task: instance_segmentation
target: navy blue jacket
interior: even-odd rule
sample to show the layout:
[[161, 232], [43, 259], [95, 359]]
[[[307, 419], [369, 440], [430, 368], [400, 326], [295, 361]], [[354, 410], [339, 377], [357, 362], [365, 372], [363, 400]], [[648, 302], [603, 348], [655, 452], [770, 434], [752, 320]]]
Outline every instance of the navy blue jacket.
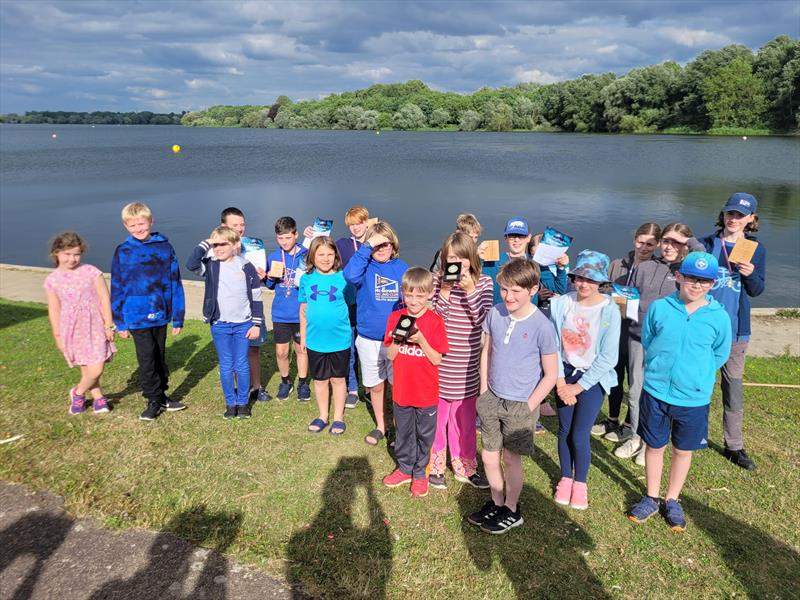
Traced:
[[[213, 323], [218, 320], [220, 315], [217, 297], [219, 286], [219, 280], [220, 262], [208, 256], [209, 246], [208, 242], [204, 240], [197, 245], [187, 261], [186, 266], [189, 270], [199, 275], [204, 276], [205, 282], [203, 305], [203, 317], [206, 322]], [[252, 316], [252, 322], [254, 326], [260, 326], [264, 319], [263, 303], [261, 299], [261, 281], [254, 266], [245, 260], [242, 269], [246, 278], [246, 288]]]
[[141, 241], [131, 236], [116, 248], [112, 261], [111, 274], [111, 306], [114, 323], [120, 331], [163, 326], [171, 321], [175, 328], [183, 327], [185, 308], [184, 294], [178, 262], [173, 248], [166, 237], [153, 232], [147, 240]]
[[[748, 276], [739, 275], [745, 293], [741, 293], [739, 297], [738, 323], [737, 336], [742, 337], [751, 335], [750, 308], [750, 297], [758, 297], [765, 290], [765, 275], [766, 253], [763, 243], [759, 242], [751, 261], [754, 266], [754, 272]], [[715, 255], [719, 262], [720, 268], [727, 267], [724, 256], [721, 251], [721, 246], [718, 252], [714, 252], [715, 241], [720, 239], [721, 229], [698, 240], [708, 252]], [[758, 241], [755, 236], [744, 234], [747, 240]], [[736, 266], [732, 265], [733, 269], [739, 271]], [[709, 293], [714, 297], [714, 290]]]

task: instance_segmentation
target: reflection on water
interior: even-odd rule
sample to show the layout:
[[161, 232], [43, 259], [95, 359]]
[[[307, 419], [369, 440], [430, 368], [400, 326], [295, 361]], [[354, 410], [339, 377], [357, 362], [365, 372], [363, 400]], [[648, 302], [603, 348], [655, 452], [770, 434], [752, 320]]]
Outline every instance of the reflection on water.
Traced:
[[[189, 129], [165, 126], [2, 126], [0, 133], [0, 261], [47, 266], [47, 239], [67, 227], [86, 235], [91, 247], [87, 260], [107, 270], [115, 247], [126, 235], [119, 221], [119, 209], [130, 200], [146, 201], [155, 210], [156, 228], [170, 237], [182, 261], [217, 222], [220, 209], [236, 204], [247, 213], [248, 233], [272, 240], [274, 219], [288, 213], [302, 225], [319, 215], [336, 218], [335, 235], [345, 235], [342, 214], [352, 203], [365, 203], [373, 214], [392, 222], [401, 237], [401, 254], [410, 264], [427, 264], [459, 212], [475, 212], [484, 227], [484, 239], [500, 238], [505, 220], [517, 214], [526, 216], [537, 231], [551, 224], [575, 236], [575, 251], [589, 246], [618, 257], [629, 249], [631, 232], [642, 222], [687, 222], [699, 235], [712, 231], [720, 207], [733, 191], [749, 191], [759, 198], [760, 236], [768, 250], [768, 287], [754, 306], [800, 305], [799, 251], [800, 247], [800, 141], [793, 138], [725, 138], [689, 136], [623, 136], [564, 134], [428, 132], [359, 132], [222, 129]], [[175, 142], [184, 148], [179, 155], [170, 150]]]

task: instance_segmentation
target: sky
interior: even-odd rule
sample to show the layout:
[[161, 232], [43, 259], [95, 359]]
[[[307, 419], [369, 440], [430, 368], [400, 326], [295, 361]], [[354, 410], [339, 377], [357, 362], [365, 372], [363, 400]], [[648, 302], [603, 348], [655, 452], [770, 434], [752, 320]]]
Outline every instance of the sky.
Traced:
[[658, 0], [638, 1], [493, 2], [343, 1], [163, 1], [131, 0], [97, 1], [0, 0], [0, 114], [27, 110], [110, 111], [146, 110], [164, 112], [201, 109], [216, 104], [271, 104], [282, 93], [297, 101], [384, 83], [421, 79], [437, 90], [470, 93], [484, 86], [495, 87], [527, 82], [549, 83], [590, 73], [613, 72], [621, 75], [634, 68], [672, 60], [684, 65], [705, 50], [736, 43], [756, 49], [781, 33], [800, 38], [800, 0], [784, 0], [755, 2]]

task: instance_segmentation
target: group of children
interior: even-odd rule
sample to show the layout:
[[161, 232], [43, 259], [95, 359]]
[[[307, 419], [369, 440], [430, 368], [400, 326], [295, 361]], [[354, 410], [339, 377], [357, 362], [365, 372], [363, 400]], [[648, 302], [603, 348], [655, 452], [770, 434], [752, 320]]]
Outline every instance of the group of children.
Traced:
[[[661, 510], [673, 530], [687, 527], [678, 498], [687, 475], [693, 451], [707, 446], [709, 404], [717, 369], [722, 369], [726, 458], [746, 469], [756, 468], [742, 446], [742, 370], [750, 332], [749, 299], [764, 290], [764, 247], [758, 242], [751, 260], [732, 260], [734, 243], [758, 230], [755, 197], [737, 192], [724, 204], [715, 234], [696, 240], [688, 226], [645, 224], [635, 231], [633, 252], [613, 262], [604, 253], [584, 249], [571, 267], [566, 252], [548, 267], [532, 260], [537, 241], [523, 217], [510, 218], [504, 232], [507, 249], [496, 261], [485, 260], [486, 244], [478, 244], [480, 225], [474, 215], [459, 215], [456, 231], [446, 238], [430, 269], [409, 266], [399, 258], [399, 238], [387, 222], [370, 220], [366, 207], [354, 206], [344, 216], [351, 235], [335, 241], [306, 228], [306, 243], [299, 245], [296, 221], [283, 216], [274, 224], [278, 249], [267, 256], [262, 240], [246, 237], [244, 214], [232, 206], [221, 213], [221, 225], [195, 247], [185, 266], [205, 279], [203, 309], [218, 355], [226, 418], [249, 418], [252, 402], [272, 399], [261, 384], [259, 348], [267, 339], [261, 287], [275, 290], [271, 313], [280, 381], [276, 396], [286, 400], [295, 389], [290, 376], [290, 349], [294, 349], [298, 373], [297, 400], [309, 400], [311, 376], [319, 415], [306, 426], [309, 433], [345, 434], [345, 409], [358, 405], [357, 363], [376, 423], [364, 440], [377, 446], [387, 435], [386, 382], [392, 384], [395, 470], [382, 480], [389, 487], [409, 484], [412, 497], [424, 497], [430, 487], [446, 488], [447, 453], [455, 479], [490, 491], [490, 500], [466, 519], [486, 532], [500, 534], [524, 523], [519, 503], [523, 477], [522, 457], [531, 454], [540, 411], [555, 388], [560, 476], [554, 491], [554, 502], [580, 510], [588, 508], [588, 474], [591, 460], [590, 434], [622, 443], [614, 453], [646, 465], [647, 494], [630, 510], [629, 518], [640, 523]], [[152, 421], [163, 411], [181, 411], [186, 405], [167, 396], [168, 372], [164, 356], [168, 324], [177, 336], [183, 324], [185, 302], [176, 253], [165, 237], [152, 231], [153, 217], [147, 205], [132, 202], [121, 213], [129, 238], [114, 251], [110, 295], [99, 269], [79, 263], [86, 244], [71, 231], [55, 237], [50, 253], [57, 267], [45, 282], [54, 337], [70, 366], [80, 365], [82, 378], [69, 392], [71, 415], [85, 411], [87, 394], [91, 394], [94, 412], [109, 411], [98, 380], [114, 352], [114, 333], [134, 339], [145, 409], [139, 418]], [[636, 289], [639, 300], [637, 315], [621, 309], [609, 293], [612, 283]], [[671, 439], [673, 447], [667, 494], [661, 503], [660, 488], [664, 449]], [[620, 424], [624, 375], [628, 377], [628, 417]], [[481, 435], [484, 476], [478, 471], [476, 421]], [[609, 398], [608, 420], [594, 425], [606, 394]], [[263, 251], [264, 261], [246, 259]]]

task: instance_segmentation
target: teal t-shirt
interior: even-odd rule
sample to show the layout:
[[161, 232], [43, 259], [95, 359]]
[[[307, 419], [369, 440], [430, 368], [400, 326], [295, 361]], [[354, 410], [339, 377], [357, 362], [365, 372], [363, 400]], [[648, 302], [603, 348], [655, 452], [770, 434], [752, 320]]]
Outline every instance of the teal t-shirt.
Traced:
[[315, 352], [328, 353], [349, 349], [351, 344], [351, 330], [348, 306], [355, 301], [355, 290], [345, 279], [341, 271], [325, 275], [315, 271], [300, 278], [298, 301], [306, 304], [307, 329], [306, 334], [306, 346]]

